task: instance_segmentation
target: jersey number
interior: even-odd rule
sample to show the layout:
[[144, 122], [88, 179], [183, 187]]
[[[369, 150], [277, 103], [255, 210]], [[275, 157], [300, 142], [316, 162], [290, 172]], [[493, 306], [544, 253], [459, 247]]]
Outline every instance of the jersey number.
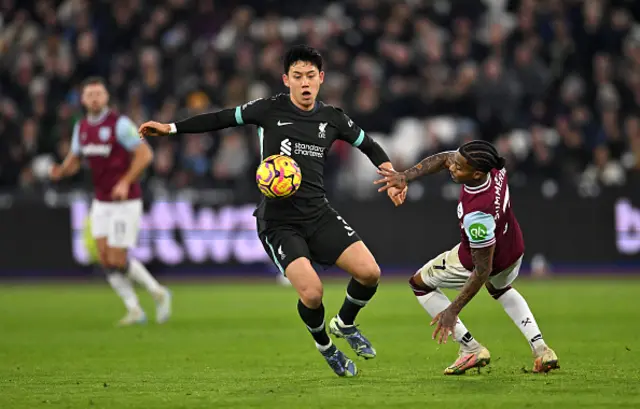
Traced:
[[118, 241], [122, 240], [125, 234], [126, 230], [126, 223], [123, 221], [116, 221], [114, 227], [116, 239]]

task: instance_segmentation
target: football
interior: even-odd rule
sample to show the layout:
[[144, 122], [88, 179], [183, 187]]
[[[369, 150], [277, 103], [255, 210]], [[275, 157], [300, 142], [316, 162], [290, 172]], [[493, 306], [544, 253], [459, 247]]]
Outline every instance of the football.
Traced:
[[256, 181], [258, 188], [262, 194], [269, 198], [286, 198], [294, 195], [300, 186], [302, 178], [300, 167], [295, 160], [288, 156], [282, 155], [271, 155], [263, 160], [256, 170]]

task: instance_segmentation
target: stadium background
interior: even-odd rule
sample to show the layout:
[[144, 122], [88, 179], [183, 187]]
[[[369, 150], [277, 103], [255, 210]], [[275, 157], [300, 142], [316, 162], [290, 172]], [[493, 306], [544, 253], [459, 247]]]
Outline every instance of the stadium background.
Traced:
[[[640, 5], [632, 1], [388, 1], [358, 0], [341, 2], [172, 0], [168, 1], [2, 1], [0, 89], [0, 206], [2, 275], [11, 276], [63, 274], [81, 276], [88, 271], [80, 234], [90, 197], [87, 172], [55, 186], [46, 180], [47, 165], [67, 155], [72, 127], [82, 113], [79, 101], [79, 83], [90, 74], [107, 78], [114, 107], [139, 123], [151, 119], [168, 122], [206, 111], [229, 107], [285, 90], [281, 82], [281, 55], [289, 44], [307, 43], [323, 51], [328, 78], [321, 91], [322, 100], [342, 107], [387, 150], [398, 168], [408, 167], [424, 156], [477, 137], [493, 141], [508, 159], [513, 201], [526, 235], [528, 265], [543, 268], [547, 263], [556, 271], [637, 271], [640, 248], [640, 110]], [[252, 179], [259, 158], [255, 129], [244, 127], [213, 133], [151, 140], [157, 157], [144, 178], [148, 210], [137, 256], [151, 264], [157, 274], [263, 273], [273, 271], [256, 237], [250, 210], [259, 198]], [[327, 184], [330, 199], [361, 234], [388, 273], [410, 269], [456, 243], [455, 206], [458, 191], [445, 174], [423, 179], [411, 187], [407, 205], [395, 210], [373, 187], [375, 172], [365, 156], [338, 141], [328, 159]], [[27, 257], [37, 247], [40, 257]]]

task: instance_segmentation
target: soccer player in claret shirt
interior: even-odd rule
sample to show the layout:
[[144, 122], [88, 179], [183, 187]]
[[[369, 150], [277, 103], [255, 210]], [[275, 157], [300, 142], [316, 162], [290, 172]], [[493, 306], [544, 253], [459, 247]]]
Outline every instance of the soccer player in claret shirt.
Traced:
[[[472, 141], [461, 146], [457, 151], [441, 153], [428, 157], [415, 166], [401, 173], [387, 168], [378, 171], [384, 177], [374, 183], [386, 184], [378, 190], [405, 189], [409, 182], [421, 176], [435, 173], [447, 169], [454, 181], [462, 185], [457, 211], [462, 241], [451, 250], [437, 256], [422, 267], [410, 280], [410, 285], [419, 302], [433, 318], [432, 325], [437, 324], [433, 336], [439, 343], [446, 342], [450, 333], [460, 345], [460, 357], [450, 366], [445, 369], [446, 375], [459, 375], [471, 368], [485, 366], [490, 362], [490, 352], [476, 340], [458, 318], [459, 313], [484, 285], [492, 297], [501, 303], [507, 313], [527, 339], [534, 355], [534, 372], [546, 372], [558, 367], [558, 359], [553, 350], [546, 345], [535, 318], [521, 294], [511, 286], [518, 275], [524, 252], [523, 236], [510, 202], [510, 196], [504, 158], [500, 157], [493, 145], [484, 141]], [[452, 304], [440, 288], [462, 289]]]
[[84, 81], [82, 89], [82, 103], [88, 114], [76, 124], [73, 131], [71, 151], [61, 165], [56, 165], [51, 169], [50, 176], [53, 181], [78, 173], [81, 163], [81, 158], [85, 158], [91, 170], [95, 196], [91, 206], [90, 217], [92, 233], [98, 247], [100, 263], [112, 288], [122, 299], [128, 312], [119, 325], [130, 325], [146, 322], [146, 316], [140, 305], [131, 280], [143, 285], [156, 301], [156, 320], [160, 323], [166, 322], [171, 313], [171, 296], [169, 291], [158, 283], [143, 264], [129, 255], [129, 250], [136, 245], [143, 210], [142, 195], [139, 177], [152, 161], [153, 155], [151, 148], [139, 136], [135, 124], [127, 117], [110, 110], [108, 106], [109, 96], [103, 80], [94, 76]]
[[[331, 319], [329, 326], [331, 333], [346, 340], [357, 355], [368, 359], [376, 357], [375, 349], [354, 324], [357, 314], [373, 297], [376, 292], [381, 271], [373, 256], [355, 231], [329, 204], [326, 198], [323, 180], [324, 167], [328, 150], [336, 140], [346, 141], [366, 154], [375, 166], [393, 170], [390, 160], [382, 148], [340, 109], [323, 103], [316, 99], [324, 77], [322, 56], [315, 49], [305, 46], [295, 46], [285, 54], [283, 80], [290, 92], [252, 101], [238, 107], [195, 116], [173, 124], [146, 122], [138, 131], [144, 136], [206, 132], [248, 124], [258, 125], [261, 160], [275, 153], [290, 156], [300, 165], [302, 176], [301, 188], [292, 197], [285, 199], [263, 199], [255, 212], [259, 237], [273, 262], [289, 280], [299, 295], [298, 312], [315, 341], [317, 348], [338, 376], [353, 376], [358, 373], [355, 364], [332, 343], [325, 329], [325, 313], [322, 301], [323, 287], [311, 261], [324, 265], [336, 265], [352, 275], [344, 302], [338, 314]], [[405, 191], [392, 189], [393, 201], [397, 206], [404, 201]]]

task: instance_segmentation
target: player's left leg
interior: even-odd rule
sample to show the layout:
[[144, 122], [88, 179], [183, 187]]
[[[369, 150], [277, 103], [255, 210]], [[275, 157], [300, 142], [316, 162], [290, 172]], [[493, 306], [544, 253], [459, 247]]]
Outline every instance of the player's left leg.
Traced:
[[107, 281], [115, 292], [118, 294], [124, 303], [128, 313], [119, 322], [120, 325], [128, 325], [142, 323], [146, 322], [146, 317], [143, 311], [130, 279], [109, 263], [108, 253], [107, 238], [103, 237], [96, 239], [96, 244], [99, 250], [101, 266], [105, 274]]
[[110, 264], [137, 283], [143, 286], [152, 296], [156, 303], [156, 322], [161, 323], [167, 322], [171, 314], [171, 293], [167, 288], [159, 284], [142, 263], [131, 257], [128, 251], [136, 245], [143, 211], [142, 200], [130, 200], [113, 204], [117, 207], [110, 219], [107, 244], [108, 248], [107, 252]]
[[535, 318], [523, 296], [515, 289], [511, 285], [518, 276], [522, 261], [521, 257], [516, 263], [506, 270], [493, 277], [486, 283], [486, 287], [491, 296], [499, 302], [510, 317], [526, 338], [531, 348], [534, 358], [533, 372], [547, 372], [551, 370], [559, 368], [558, 358], [554, 351], [546, 345], [539, 327]]
[[[412, 290], [418, 301], [428, 314], [433, 318], [446, 309], [451, 303], [448, 298], [439, 288], [460, 289], [468, 279], [471, 273], [461, 265], [458, 255], [458, 245], [451, 250], [443, 253], [435, 257], [418, 270], [415, 275], [410, 278], [409, 283]], [[444, 375], [462, 375], [469, 369], [483, 367], [490, 363], [490, 352], [474, 338], [459, 318], [452, 335], [455, 341], [460, 345], [458, 358], [444, 370]]]
[[144, 312], [141, 307], [131, 281], [127, 276], [116, 269], [110, 263], [108, 249], [107, 239], [109, 232], [109, 224], [110, 218], [113, 212], [113, 207], [112, 203], [94, 200], [92, 204], [90, 213], [91, 227], [91, 233], [96, 243], [98, 250], [100, 264], [105, 274], [107, 281], [123, 302], [127, 310], [127, 314], [119, 323], [123, 325], [127, 325], [144, 322], [146, 320]]
[[366, 359], [371, 359], [376, 356], [376, 352], [371, 343], [360, 331], [355, 324], [355, 320], [360, 310], [367, 305], [376, 293], [380, 274], [380, 269], [372, 254], [352, 228], [335, 211], [331, 210], [324, 215], [317, 223], [317, 228], [311, 236], [309, 247], [314, 260], [326, 265], [335, 265], [350, 274], [352, 278], [348, 284], [345, 298], [339, 313], [330, 321], [329, 328], [331, 333], [339, 338], [344, 338], [358, 355]]

